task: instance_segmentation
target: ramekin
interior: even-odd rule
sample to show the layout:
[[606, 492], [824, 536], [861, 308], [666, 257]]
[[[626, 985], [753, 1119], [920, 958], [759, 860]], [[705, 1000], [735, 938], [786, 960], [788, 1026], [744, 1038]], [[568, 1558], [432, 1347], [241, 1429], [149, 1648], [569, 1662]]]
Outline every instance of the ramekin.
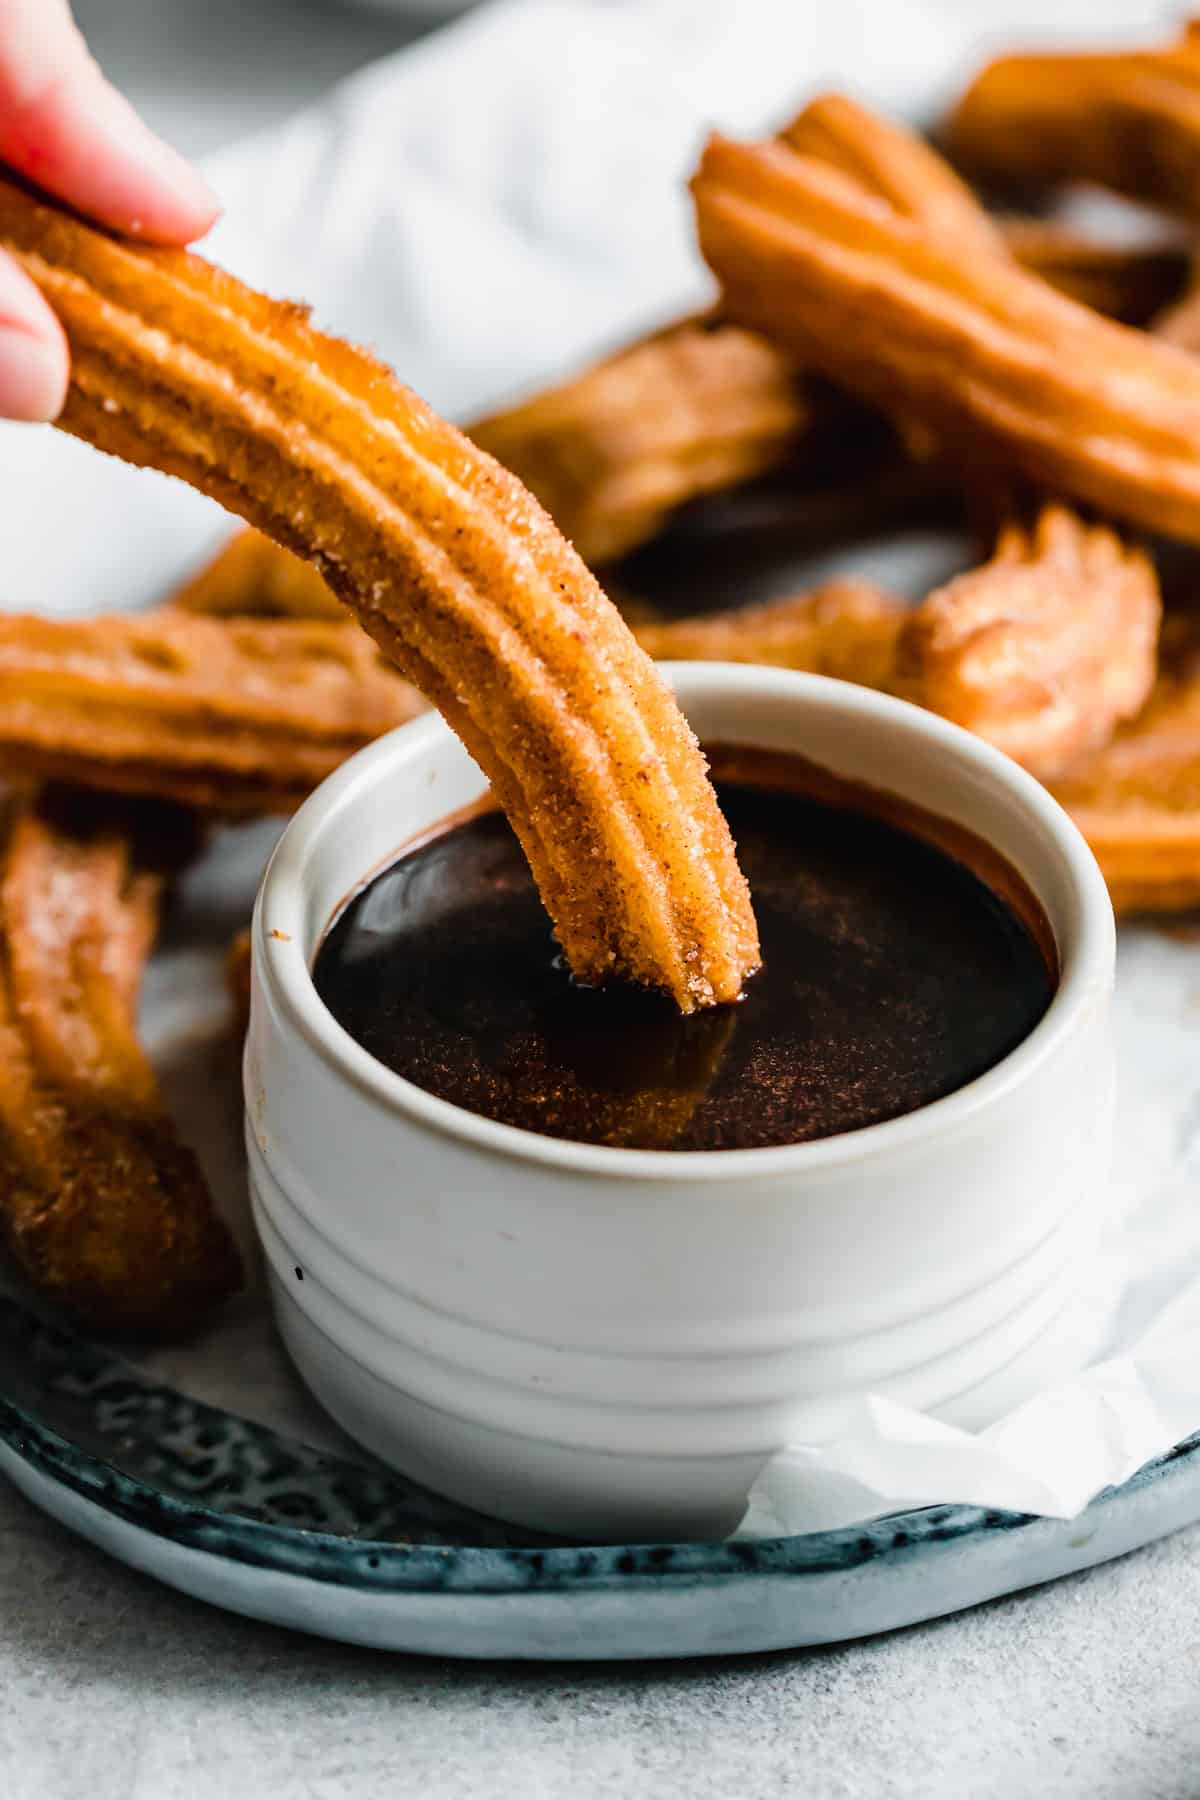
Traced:
[[381, 1066], [336, 1023], [315, 992], [310, 965], [336, 911], [410, 839], [479, 795], [484, 780], [455, 737], [432, 715], [381, 739], [347, 763], [304, 804], [283, 834], [263, 881], [254, 920], [252, 1009], [245, 1064], [251, 1193], [280, 1330], [301, 1375], [336, 1420], [379, 1456], [423, 1483], [488, 1514], [568, 1536], [636, 1541], [722, 1536], [738, 1524], [753, 1477], [779, 1447], [816, 1436], [847, 1394], [870, 1389], [978, 1428], [1061, 1371], [1061, 1316], [1075, 1294], [1104, 1210], [1111, 1136], [1113, 917], [1100, 871], [1074, 825], [1036, 781], [976, 738], [902, 701], [822, 678], [745, 665], [677, 664], [666, 670], [701, 740], [796, 752], [964, 824], [1004, 853], [1042, 902], [1058, 946], [1062, 976], [1045, 1018], [1006, 1059], [952, 1095], [898, 1119], [806, 1145], [713, 1153], [636, 1151], [576, 1144], [499, 1125], [432, 1096]]

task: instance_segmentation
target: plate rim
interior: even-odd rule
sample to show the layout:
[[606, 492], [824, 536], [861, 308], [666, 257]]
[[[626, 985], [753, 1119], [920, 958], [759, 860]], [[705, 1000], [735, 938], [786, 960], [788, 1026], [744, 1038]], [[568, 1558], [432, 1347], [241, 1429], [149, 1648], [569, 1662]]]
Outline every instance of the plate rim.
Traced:
[[189, 1502], [83, 1448], [14, 1401], [0, 1397], [0, 1441], [36, 1472], [135, 1528], [184, 1547], [207, 1552], [232, 1563], [364, 1592], [496, 1596], [532, 1591], [586, 1594], [650, 1583], [732, 1582], [772, 1575], [791, 1579], [849, 1573], [871, 1564], [978, 1537], [1009, 1535], [1049, 1524], [1081, 1529], [1100, 1511], [1161, 1479], [1166, 1472], [1200, 1456], [1200, 1430], [1139, 1469], [1125, 1483], [1102, 1490], [1076, 1518], [1066, 1521], [963, 1504], [940, 1504], [824, 1531], [771, 1537], [672, 1543], [525, 1546], [437, 1545], [348, 1536], [256, 1519]]

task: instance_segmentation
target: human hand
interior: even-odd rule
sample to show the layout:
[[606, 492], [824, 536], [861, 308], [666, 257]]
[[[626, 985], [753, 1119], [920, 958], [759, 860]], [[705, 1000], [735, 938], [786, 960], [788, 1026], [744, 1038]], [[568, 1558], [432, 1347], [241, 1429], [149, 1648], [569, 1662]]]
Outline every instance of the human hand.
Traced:
[[[145, 241], [183, 245], [207, 231], [217, 215], [218, 205], [201, 177], [171, 148], [153, 135], [95, 65], [71, 16], [67, 0], [0, 0], [0, 161], [100, 223]], [[0, 418], [46, 420], [56, 416], [65, 400], [69, 353], [61, 326], [38, 291], [16, 264], [0, 253]]]

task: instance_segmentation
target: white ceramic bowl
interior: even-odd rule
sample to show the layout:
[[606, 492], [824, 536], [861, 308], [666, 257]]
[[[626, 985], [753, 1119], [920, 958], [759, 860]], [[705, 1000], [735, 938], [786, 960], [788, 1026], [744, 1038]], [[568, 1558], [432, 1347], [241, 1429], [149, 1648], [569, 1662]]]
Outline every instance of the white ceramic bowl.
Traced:
[[761, 667], [689, 664], [667, 670], [701, 739], [800, 752], [845, 776], [883, 786], [985, 836], [1021, 872], [1044, 906], [1061, 952], [1061, 983], [1044, 1019], [1014, 1052], [978, 1080], [916, 1113], [834, 1138], [791, 1147], [710, 1153], [635, 1151], [574, 1144], [496, 1124], [427, 1094], [377, 1063], [336, 1023], [317, 996], [308, 971], [332, 916], [404, 842], [479, 795], [483, 777], [448, 729], [433, 715], [380, 740], [340, 769], [295, 815], [272, 858], [255, 912], [252, 1016], [245, 1065], [252, 1198], [283, 1338], [311, 1389], [354, 1436], [414, 1478], [490, 1514], [579, 1537], [637, 1540], [723, 1535], [738, 1523], [750, 1482], [774, 1449], [816, 1431], [839, 1397], [864, 1387], [980, 1427], [1056, 1373], [1063, 1334], [1053, 1329], [1075, 1291], [1106, 1183], [1113, 1098], [1109, 1008], [1115, 954], [1111, 908], [1095, 861], [1066, 815], [1034, 780], [978, 740], [913, 706], [846, 684]]

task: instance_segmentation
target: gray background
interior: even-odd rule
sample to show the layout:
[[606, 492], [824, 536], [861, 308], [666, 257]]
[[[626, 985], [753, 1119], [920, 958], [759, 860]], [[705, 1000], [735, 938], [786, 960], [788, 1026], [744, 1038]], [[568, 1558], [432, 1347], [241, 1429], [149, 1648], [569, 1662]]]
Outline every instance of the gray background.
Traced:
[[[924, 1800], [1003, 1800], [1033, 1795], [1076, 1800], [1183, 1800], [1200, 1795], [1200, 1530], [1076, 1579], [939, 1623], [844, 1649], [703, 1664], [545, 1669], [393, 1659], [290, 1636], [188, 1602], [105, 1560], [0, 1487], [0, 1792], [9, 1800], [160, 1800], [212, 1796], [332, 1800], [411, 1794], [439, 1800], [762, 1797], [914, 1796]], [[100, 57], [157, 126], [197, 153], [280, 117], [353, 68], [411, 39], [415, 27], [309, 0], [77, 0], [77, 13]]]

